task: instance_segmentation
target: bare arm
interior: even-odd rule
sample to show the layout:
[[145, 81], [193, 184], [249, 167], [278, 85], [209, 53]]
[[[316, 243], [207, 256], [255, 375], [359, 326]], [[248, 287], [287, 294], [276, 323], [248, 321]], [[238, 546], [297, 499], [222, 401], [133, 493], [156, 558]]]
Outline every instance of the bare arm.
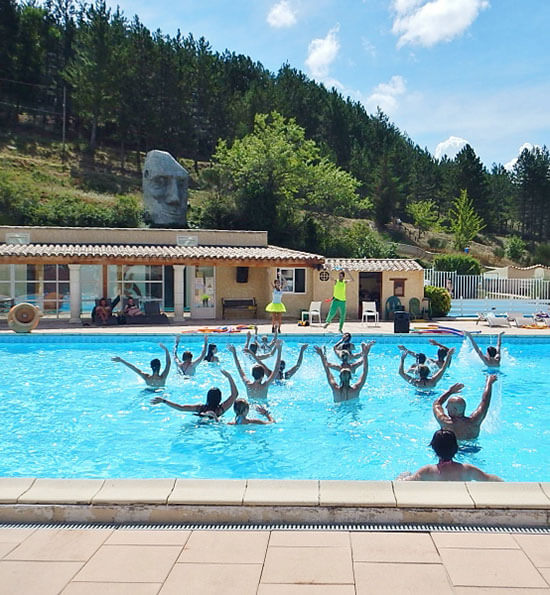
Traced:
[[404, 361], [407, 355], [406, 351], [403, 351], [401, 357], [400, 362], [399, 369], [398, 371], [400, 376], [406, 381], [413, 384], [415, 383], [416, 379], [404, 371]]
[[157, 396], [152, 399], [151, 402], [153, 404], [163, 403], [177, 410], [182, 411], [186, 411], [190, 412], [191, 411], [196, 412], [200, 411], [202, 405], [198, 404], [194, 405], [181, 405], [164, 398], [164, 397]]
[[272, 370], [265, 365], [260, 359], [257, 354], [251, 351], [247, 351], [247, 354], [251, 356], [264, 370], [265, 374], [269, 376], [272, 372]]
[[205, 357], [207, 352], [208, 336], [206, 335], [205, 334], [203, 348], [198, 358], [193, 361], [192, 364], [194, 366], [198, 365], [204, 358]]
[[505, 332], [502, 332], [498, 334], [497, 343], [497, 348], [496, 346], [497, 352], [497, 356], [496, 356], [499, 362], [500, 362], [501, 352], [502, 337], [504, 333]]
[[469, 339], [472, 345], [472, 346], [478, 355], [485, 364], [487, 364], [487, 360], [486, 357], [480, 349], [470, 332], [466, 331], [463, 331], [465, 336]]
[[290, 378], [297, 372], [301, 365], [303, 361], [303, 357], [304, 353], [308, 346], [308, 344], [304, 344], [301, 348], [298, 358], [297, 362], [296, 362], [295, 366], [286, 372], [285, 376], [288, 380]]
[[118, 356], [116, 356], [112, 358], [112, 362], [113, 361], [124, 364], [126, 366], [136, 373], [145, 380], [149, 378], [149, 375], [145, 373], [135, 366], [134, 365]]
[[434, 382], [438, 382], [441, 378], [450, 364], [452, 359], [452, 356], [455, 350], [454, 348], [451, 348], [447, 353], [444, 364], [443, 365], [432, 377], [432, 381]]
[[333, 388], [339, 388], [333, 377], [327, 362], [326, 356], [322, 349], [318, 346], [314, 346], [314, 350], [318, 353], [321, 359], [322, 364], [326, 374], [329, 385]]
[[277, 345], [274, 345], [270, 350], [270, 351], [264, 354], [255, 354], [256, 359], [261, 360], [267, 359], [271, 357], [275, 354], [276, 349]]
[[179, 346], [180, 338], [180, 336], [178, 335], [175, 340], [174, 348], [173, 352], [174, 360], [178, 366], [182, 363], [177, 354], [177, 350]]
[[467, 469], [469, 476], [471, 480], [481, 481], [496, 482], [502, 482], [505, 481], [498, 476], [493, 474], [489, 474], [474, 466], [469, 464], [463, 464], [463, 467]]
[[485, 419], [490, 405], [492, 393], [492, 386], [497, 380], [497, 375], [489, 375], [487, 378], [485, 388], [479, 405], [473, 413], [471, 414], [470, 419], [477, 423], [481, 423]]
[[430, 344], [446, 350], [447, 350], [448, 352], [449, 348], [435, 340], [436, 339], [430, 339], [429, 342]]
[[375, 341], [372, 341], [367, 344], [363, 343], [362, 346], [363, 368], [361, 375], [356, 383], [351, 388], [355, 390], [360, 390], [364, 384], [366, 380], [368, 372], [368, 358], [369, 352], [371, 348]]
[[165, 364], [165, 368], [160, 377], [164, 380], [166, 379], [170, 370], [171, 366], [171, 360], [169, 351], [165, 345], [161, 343], [160, 346], [165, 352], [165, 356], [166, 360]]
[[228, 380], [230, 385], [231, 393], [228, 399], [227, 398], [220, 406], [224, 414], [230, 407], [232, 407], [234, 403], [238, 396], [238, 390], [233, 378], [229, 372], [225, 370], [221, 370], [221, 372]]
[[235, 364], [238, 372], [242, 380], [245, 384], [247, 386], [250, 382], [243, 370], [240, 363], [238, 358], [236, 352], [234, 345], [230, 344], [229, 344], [227, 348], [232, 354], [234, 358]]
[[453, 385], [439, 397], [435, 400], [432, 407], [434, 416], [440, 422], [448, 424], [452, 423], [451, 419], [445, 412], [443, 408], [444, 404], [451, 395], [459, 393], [464, 387], [464, 384], [457, 383]]
[[258, 412], [266, 417], [266, 420], [256, 419], [250, 419], [249, 422], [252, 423], [264, 425], [275, 423], [275, 419], [271, 415], [269, 411], [264, 407], [258, 404], [255, 408]]
[[270, 385], [279, 373], [281, 357], [282, 349], [282, 344], [279, 340], [276, 347], [277, 349], [277, 356], [275, 364], [273, 369], [271, 373], [265, 382], [266, 385]]

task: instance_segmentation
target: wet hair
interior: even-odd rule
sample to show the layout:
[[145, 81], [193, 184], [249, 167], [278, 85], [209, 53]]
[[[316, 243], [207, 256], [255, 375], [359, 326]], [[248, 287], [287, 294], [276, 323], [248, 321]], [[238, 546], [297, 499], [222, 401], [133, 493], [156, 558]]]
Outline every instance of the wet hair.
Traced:
[[262, 379], [265, 374], [265, 370], [264, 369], [261, 365], [257, 364], [252, 367], [252, 375], [254, 379], [258, 380]]
[[150, 365], [152, 369], [153, 373], [158, 374], [160, 371], [161, 365], [161, 361], [157, 358], [154, 359], [150, 361]]
[[220, 405], [222, 396], [221, 390], [216, 387], [212, 388], [207, 391], [206, 403], [207, 410], [216, 412], [216, 411]]
[[188, 351], [184, 351], [182, 354], [182, 360], [184, 361], [188, 361], [192, 360], [192, 352]]
[[340, 370], [340, 379], [343, 380], [343, 377], [346, 376], [350, 379], [351, 379], [352, 372], [350, 368], [346, 367], [345, 367]]
[[428, 379], [430, 373], [430, 369], [428, 366], [424, 365], [419, 365], [417, 368], [418, 376], [419, 374], [420, 379], [424, 380]]
[[342, 343], [341, 350], [343, 350], [347, 351], [351, 353], [352, 349], [352, 346], [350, 341], [345, 341], [347, 342]]
[[243, 398], [238, 398], [234, 403], [233, 408], [236, 416], [245, 416], [248, 414], [249, 410], [249, 403]]
[[437, 353], [438, 357], [438, 361], [439, 359], [440, 361], [445, 359], [449, 350], [446, 348], [442, 348], [444, 347], [440, 348], [439, 348]]
[[497, 354], [497, 350], [494, 346], [491, 346], [487, 347], [487, 353], [489, 357], [494, 358]]
[[258, 344], [254, 342], [249, 345], [249, 350], [254, 354], [256, 354], [258, 349]]
[[209, 344], [208, 346], [208, 350], [206, 355], [205, 358], [206, 361], [211, 362], [218, 347], [214, 344]]
[[351, 357], [350, 351], [346, 349], [342, 349], [340, 353], [340, 356], [342, 361], [347, 360]]
[[416, 358], [417, 362], [421, 365], [425, 363], [426, 361], [426, 355], [423, 353], [417, 353]]
[[444, 461], [449, 461], [453, 459], [458, 450], [458, 443], [455, 434], [450, 430], [442, 429], [435, 432], [430, 443], [430, 445], [439, 458]]
[[104, 305], [102, 304], [104, 301], [106, 305], [107, 299], [106, 297], [101, 297], [99, 301], [99, 305]]

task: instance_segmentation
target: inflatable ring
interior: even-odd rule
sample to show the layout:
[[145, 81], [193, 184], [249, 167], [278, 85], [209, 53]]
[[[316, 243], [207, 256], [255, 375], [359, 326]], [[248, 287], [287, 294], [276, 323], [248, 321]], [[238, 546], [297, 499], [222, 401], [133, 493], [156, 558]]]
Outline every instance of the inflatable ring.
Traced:
[[7, 320], [9, 328], [18, 333], [27, 333], [32, 331], [38, 325], [41, 314], [40, 310], [33, 305], [28, 303], [20, 303], [11, 308], [8, 314]]

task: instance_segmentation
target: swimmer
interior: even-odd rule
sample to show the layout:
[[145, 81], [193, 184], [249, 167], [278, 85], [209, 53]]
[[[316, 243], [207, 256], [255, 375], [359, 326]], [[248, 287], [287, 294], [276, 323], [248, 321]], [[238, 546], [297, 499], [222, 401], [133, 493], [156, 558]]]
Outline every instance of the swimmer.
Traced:
[[150, 364], [152, 371], [152, 375], [145, 372], [118, 356], [112, 357], [112, 361], [122, 363], [144, 379], [147, 385], [151, 387], [164, 387], [171, 365], [170, 354], [166, 346], [160, 343], [160, 347], [165, 351], [166, 359], [165, 369], [162, 373], [160, 372], [161, 364], [160, 359], [155, 359], [151, 360]]
[[417, 367], [426, 363], [426, 362], [438, 368], [442, 368], [445, 363], [445, 359], [448, 352], [449, 348], [445, 346], [433, 339], [429, 339], [429, 344], [439, 347], [437, 354], [437, 359], [429, 358], [428, 359], [424, 353], [417, 353], [407, 349], [404, 345], [399, 345], [398, 348], [407, 352], [407, 354], [416, 358], [416, 364], [410, 367], [408, 371], [412, 372], [416, 371]]
[[[351, 355], [349, 351], [341, 349], [340, 354], [340, 363], [331, 363], [327, 361], [328, 367], [333, 370], [337, 370], [339, 372], [344, 368], [349, 368], [353, 373], [363, 362], [361, 354], [358, 359], [353, 360]], [[324, 353], [326, 356], [326, 348], [323, 348]]]
[[[442, 429], [447, 429], [453, 431], [458, 440], [468, 440], [478, 438], [480, 431], [480, 427], [486, 416], [491, 402], [492, 386], [497, 380], [497, 376], [495, 374], [487, 376], [485, 388], [482, 395], [480, 403], [473, 413], [469, 416], [464, 415], [466, 404], [465, 400], [459, 396], [451, 396], [459, 393], [465, 386], [459, 383], [453, 385], [438, 398], [433, 402], [433, 413]], [[444, 412], [443, 405], [447, 400], [447, 413]]]
[[424, 364], [417, 366], [418, 378], [412, 376], [408, 373], [404, 371], [404, 361], [407, 355], [406, 351], [402, 352], [399, 370], [400, 376], [409, 383], [417, 388], [434, 388], [443, 376], [445, 371], [449, 366], [455, 349], [451, 348], [448, 352], [443, 367], [441, 368], [430, 377], [430, 368]]
[[408, 481], [503, 481], [500, 477], [487, 473], [472, 465], [455, 462], [453, 459], [458, 450], [458, 445], [456, 437], [451, 430], [442, 429], [435, 432], [430, 445], [439, 458], [439, 462], [435, 465], [427, 465], [421, 468], [413, 474], [398, 477], [401, 479]]
[[177, 355], [177, 351], [181, 337], [178, 335], [176, 338], [174, 348], [174, 359], [180, 373], [186, 376], [193, 376], [199, 363], [205, 358], [207, 350], [208, 338], [207, 334], [204, 337], [204, 341], [203, 348], [199, 356], [194, 361], [191, 351], [184, 351], [182, 355], [181, 361]]
[[351, 378], [352, 372], [350, 368], [342, 368], [339, 375], [340, 383], [336, 382], [329, 367], [325, 353], [320, 347], [316, 346], [314, 348], [321, 358], [322, 363], [327, 377], [328, 382], [332, 390], [334, 402], [340, 402], [358, 398], [361, 390], [365, 383], [368, 372], [368, 355], [370, 350], [375, 342], [371, 341], [370, 343], [361, 343], [363, 369], [361, 375], [356, 383], [351, 384]]
[[434, 363], [438, 368], [442, 368], [445, 362], [445, 359], [448, 352], [449, 348], [432, 338], [433, 339], [429, 339], [429, 343], [434, 346], [438, 347], [437, 356], [436, 360], [430, 358], [430, 361]]
[[333, 350], [338, 357], [342, 360], [342, 352], [346, 351], [349, 355], [349, 359], [353, 360], [362, 359], [362, 353], [356, 354], [353, 353], [355, 347], [351, 340], [352, 339], [351, 334], [346, 332], [338, 342], [333, 346]]
[[501, 346], [503, 331], [498, 334], [496, 349], [493, 345], [486, 348], [486, 355], [482, 352], [473, 337], [471, 333], [467, 331], [463, 331], [464, 335], [469, 339], [474, 349], [480, 358], [487, 367], [500, 367], [501, 359]]
[[257, 341], [255, 336], [254, 341], [251, 340], [252, 336], [249, 331], [247, 334], [247, 339], [244, 347], [242, 352], [253, 358], [262, 360], [272, 357], [275, 353], [276, 348], [276, 344], [267, 352], [263, 354], [258, 354], [258, 350], [260, 346]]
[[219, 358], [215, 355], [217, 352], [217, 345], [213, 344], [208, 344], [208, 350], [206, 355], [204, 359], [206, 362], [213, 363], [219, 363]]
[[209, 417], [217, 421], [236, 401], [238, 394], [238, 390], [233, 378], [229, 372], [221, 369], [221, 373], [226, 377], [230, 384], [231, 394], [225, 401], [221, 402], [222, 397], [222, 393], [220, 389], [215, 387], [208, 390], [205, 404], [187, 404], [181, 405], [159, 396], [155, 397], [151, 400], [151, 404], [156, 404], [163, 403], [177, 410], [187, 412], [193, 412], [202, 417]]
[[241, 398], [236, 400], [233, 406], [235, 414], [235, 419], [227, 424], [230, 425], [240, 425], [253, 424], [266, 425], [275, 423], [275, 421], [268, 410], [264, 407], [259, 405], [254, 406], [257, 412], [266, 417], [266, 419], [248, 418], [247, 416], [249, 412], [249, 404], [246, 400]]
[[[279, 373], [276, 378], [277, 381], [281, 381], [290, 379], [298, 370], [301, 366], [303, 361], [303, 357], [304, 353], [308, 346], [308, 343], [301, 346], [299, 355], [296, 363], [293, 367], [286, 371], [285, 370], [286, 366], [286, 362], [283, 360], [280, 361], [279, 369]], [[254, 357], [258, 364], [262, 366], [266, 375], [269, 376], [272, 374], [272, 370], [267, 367], [258, 357], [254, 355]]]
[[237, 370], [246, 388], [249, 399], [262, 398], [267, 398], [267, 394], [269, 386], [276, 378], [278, 374], [280, 366], [282, 345], [281, 341], [278, 341], [276, 346], [277, 354], [276, 362], [273, 370], [269, 376], [264, 380], [265, 375], [265, 371], [261, 364], [257, 364], [252, 367], [252, 372], [253, 380], [249, 379], [244, 372], [238, 359], [234, 345], [229, 344], [228, 349], [233, 355]]
[[399, 349], [407, 355], [411, 355], [411, 356], [415, 357], [416, 363], [410, 366], [407, 372], [410, 373], [418, 373], [419, 367], [422, 366], [428, 367], [426, 365], [427, 357], [424, 353], [418, 352], [414, 352], [408, 349], [403, 345], [398, 345], [398, 349]]

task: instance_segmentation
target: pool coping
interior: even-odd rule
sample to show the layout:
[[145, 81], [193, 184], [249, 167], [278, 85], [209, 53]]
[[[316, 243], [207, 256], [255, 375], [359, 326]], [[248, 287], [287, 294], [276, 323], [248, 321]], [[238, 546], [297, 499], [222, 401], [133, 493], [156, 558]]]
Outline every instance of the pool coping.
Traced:
[[243, 479], [239, 480], [181, 479], [78, 479], [0, 478], [0, 523], [42, 523], [61, 522], [94, 523], [198, 523], [202, 524], [267, 523], [291, 524], [296, 523], [327, 524], [355, 523], [398, 524], [423, 523], [453, 525], [515, 527], [519, 526], [550, 527], [550, 482], [435, 482]]

